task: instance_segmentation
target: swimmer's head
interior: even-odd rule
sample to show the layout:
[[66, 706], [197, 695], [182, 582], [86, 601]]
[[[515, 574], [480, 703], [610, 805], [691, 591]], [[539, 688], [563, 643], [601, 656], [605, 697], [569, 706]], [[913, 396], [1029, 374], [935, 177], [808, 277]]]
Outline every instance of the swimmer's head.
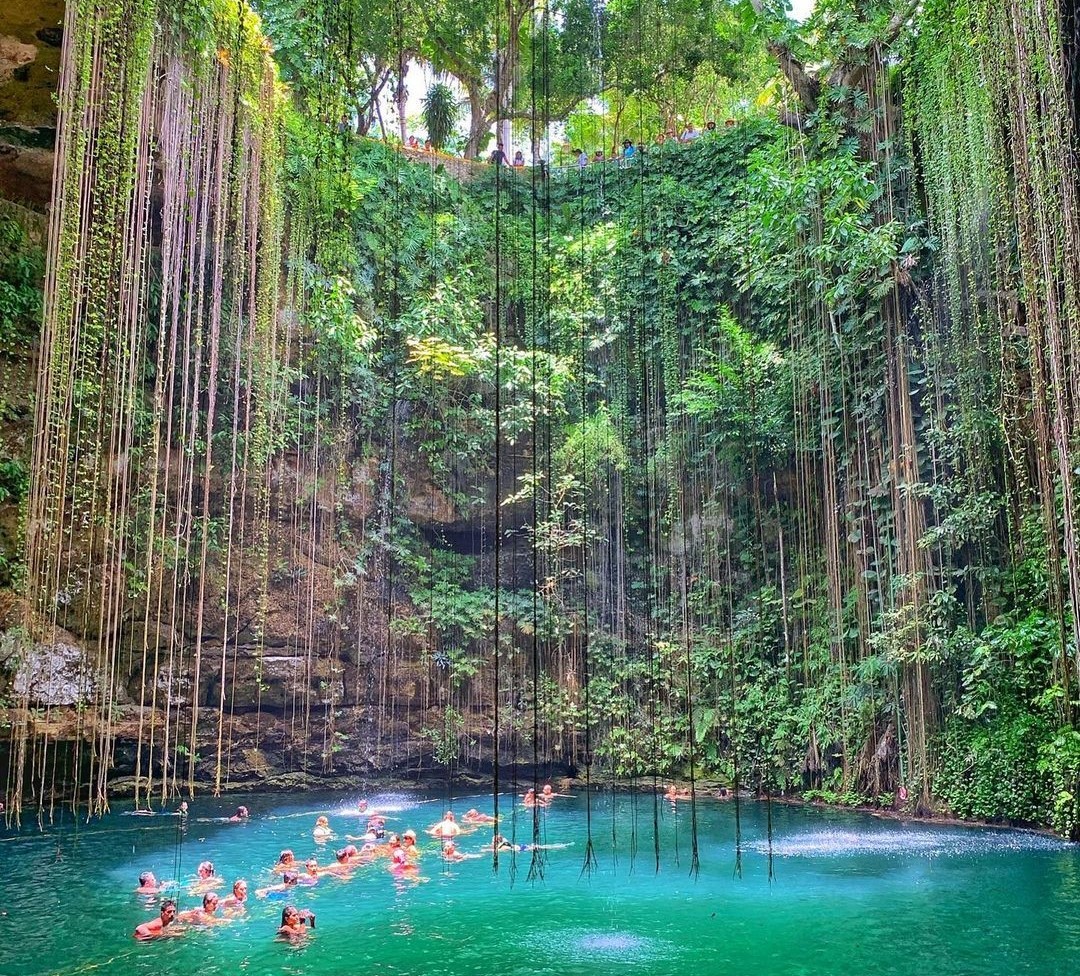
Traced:
[[365, 800], [360, 800], [358, 806], [359, 812], [365, 812], [368, 808], [368, 802]]
[[465, 817], [475, 817], [479, 815], [479, 811], [474, 808], [471, 808], [466, 812]]
[[398, 847], [393, 853], [393, 862], [396, 864], [403, 864], [407, 862], [407, 856], [404, 850]]
[[217, 907], [219, 901], [218, 894], [211, 892], [207, 892], [203, 898], [203, 907], [204, 911], [214, 911]]
[[144, 871], [139, 876], [139, 885], [142, 887], [156, 886], [157, 882], [155, 875], [149, 871]]
[[416, 844], [416, 834], [414, 830], [410, 829], [404, 832], [402, 836], [403, 843], [410, 844]]
[[328, 826], [328, 818], [325, 816], [320, 816], [317, 818], [316, 825], [319, 826]]
[[281, 923], [283, 926], [291, 923], [294, 919], [299, 917], [299, 911], [294, 905], [286, 905], [282, 910]]
[[291, 863], [295, 860], [293, 851], [290, 849], [286, 849], [281, 851], [278, 864], [284, 864]]
[[343, 848], [336, 851], [335, 855], [336, 859], [339, 863], [344, 863], [348, 861], [349, 855], [345, 848]]
[[237, 898], [242, 899], [246, 897], [248, 888], [246, 880], [239, 879], [234, 882], [232, 889], [233, 893]]
[[393, 848], [397, 848], [401, 846], [401, 841], [397, 834], [392, 834], [389, 839], [388, 842], [389, 847]]
[[160, 914], [163, 921], [171, 921], [175, 916], [177, 912], [176, 904], [173, 899], [167, 898], [161, 902], [160, 909]]
[[309, 873], [316, 873], [318, 869], [318, 862], [314, 859], [310, 859], [305, 862], [305, 867]]
[[293, 871], [286, 871], [283, 876], [283, 883], [287, 886], [298, 885], [299, 876], [297, 872]]
[[444, 819], [451, 821], [455, 819], [454, 815], [452, 811], [447, 811], [445, 814]]
[[209, 878], [214, 876], [215, 871], [213, 863], [209, 861], [204, 861], [199, 864], [197, 871], [199, 877], [204, 879]]
[[249, 814], [248, 808], [242, 805], [238, 807], [235, 816], [244, 819], [248, 818]]

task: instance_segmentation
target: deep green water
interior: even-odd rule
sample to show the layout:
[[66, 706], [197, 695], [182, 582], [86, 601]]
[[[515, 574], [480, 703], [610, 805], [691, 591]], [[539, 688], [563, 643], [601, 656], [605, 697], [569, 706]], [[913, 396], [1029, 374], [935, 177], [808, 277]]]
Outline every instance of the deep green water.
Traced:
[[[283, 902], [250, 900], [247, 917], [209, 929], [190, 929], [179, 937], [138, 944], [130, 935], [137, 924], [158, 914], [155, 904], [132, 893], [141, 869], [187, 880], [202, 859], [211, 859], [229, 882], [242, 875], [255, 887], [275, 880], [269, 869], [283, 846], [328, 863], [334, 843], [321, 848], [310, 837], [316, 815], [326, 812], [338, 833], [359, 832], [354, 797], [306, 795], [291, 799], [260, 797], [197, 800], [183, 835], [174, 818], [113, 815], [93, 825], [67, 823], [0, 839], [0, 974], [272, 974], [408, 976], [573, 976], [715, 974], [864, 976], [1070, 974], [1080, 973], [1080, 849], [1037, 835], [1015, 832], [909, 825], [804, 807], [774, 807], [773, 880], [769, 880], [765, 806], [742, 804], [743, 877], [735, 877], [734, 806], [709, 800], [698, 801], [700, 874], [691, 878], [689, 806], [660, 804], [661, 870], [654, 870], [652, 797], [594, 796], [591, 813], [596, 869], [582, 875], [588, 833], [583, 799], [561, 799], [543, 815], [542, 840], [572, 845], [548, 852], [542, 880], [528, 881], [530, 855], [504, 856], [493, 873], [490, 855], [446, 868], [433, 841], [422, 842], [422, 882], [395, 882], [383, 860], [360, 869], [349, 883], [328, 878], [292, 900], [317, 912], [317, 928], [304, 946], [296, 949], [273, 939]], [[447, 797], [376, 795], [369, 798], [390, 815], [390, 829], [425, 828], [440, 818]], [[236, 826], [200, 820], [229, 814], [242, 801], [252, 809], [253, 821]], [[531, 815], [521, 808], [502, 827], [525, 842], [531, 833]], [[453, 809], [492, 809], [491, 796], [454, 797]], [[479, 851], [489, 831], [463, 838], [462, 850]], [[181, 909], [198, 901], [182, 889]]]

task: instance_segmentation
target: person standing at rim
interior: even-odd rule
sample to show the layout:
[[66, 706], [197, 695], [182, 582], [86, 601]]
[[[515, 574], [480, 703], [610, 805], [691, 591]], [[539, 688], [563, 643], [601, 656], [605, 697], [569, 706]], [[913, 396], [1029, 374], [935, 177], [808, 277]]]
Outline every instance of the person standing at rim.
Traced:
[[498, 142], [495, 150], [490, 154], [489, 163], [496, 166], [508, 165], [508, 161], [504, 149], [502, 141]]

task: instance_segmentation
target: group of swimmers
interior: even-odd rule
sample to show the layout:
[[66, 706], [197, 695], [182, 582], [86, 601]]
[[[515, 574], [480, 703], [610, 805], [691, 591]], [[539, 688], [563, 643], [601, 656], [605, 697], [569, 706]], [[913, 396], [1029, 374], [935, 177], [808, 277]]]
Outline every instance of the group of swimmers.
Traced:
[[[358, 868], [387, 857], [389, 873], [396, 879], [425, 880], [419, 877], [419, 852], [416, 830], [387, 834], [385, 816], [369, 809], [366, 801], [361, 801], [358, 813], [367, 815], [365, 832], [359, 836], [345, 835], [345, 840], [361, 842], [361, 847], [349, 842], [335, 851], [333, 862], [322, 866], [315, 856], [300, 862], [291, 849], [282, 850], [271, 870], [281, 879], [255, 890], [255, 898], [290, 900], [299, 889], [316, 885], [324, 875], [348, 881]], [[211, 926], [247, 913], [248, 885], [244, 879], [235, 880], [230, 894], [220, 898], [216, 890], [225, 884], [211, 861], [202, 861], [188, 889], [189, 894], [202, 896], [201, 907], [179, 911], [174, 897], [164, 897], [159, 906], [159, 916], [136, 927], [135, 939], [145, 940], [182, 933], [189, 926]], [[446, 811], [442, 820], [426, 829], [427, 834], [440, 841], [443, 862], [452, 863], [483, 857], [483, 852], [464, 852], [457, 846], [460, 836], [485, 826], [495, 827], [499, 818], [470, 808], [457, 822], [453, 811]], [[315, 925], [315, 913], [286, 903], [276, 935], [293, 943], [304, 938]], [[172, 882], [159, 882], [151, 871], [140, 873], [136, 895], [157, 896], [175, 886]], [[497, 832], [481, 851], [500, 852], [538, 850], [542, 845], [515, 844]], [[531, 788], [521, 797], [525, 807], [548, 806], [557, 795], [548, 784], [539, 794]], [[321, 845], [336, 838], [327, 816], [320, 814], [312, 830], [312, 840]], [[247, 808], [240, 805], [234, 815], [219, 822], [245, 822], [250, 818]]]

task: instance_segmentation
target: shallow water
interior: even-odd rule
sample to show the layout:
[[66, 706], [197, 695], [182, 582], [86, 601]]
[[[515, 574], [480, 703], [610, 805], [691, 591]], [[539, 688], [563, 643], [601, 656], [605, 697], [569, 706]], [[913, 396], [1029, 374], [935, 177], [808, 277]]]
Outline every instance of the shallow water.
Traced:
[[[319, 846], [310, 835], [316, 816], [325, 812], [339, 835], [360, 832], [355, 796], [307, 794], [296, 798], [242, 797], [196, 800], [185, 832], [175, 818], [111, 815], [97, 824], [64, 824], [0, 838], [6, 872], [0, 880], [0, 974], [271, 974], [409, 976], [579, 976], [751, 973], [755, 976], [902, 974], [1073, 974], [1080, 968], [1080, 849], [1040, 835], [1008, 831], [908, 825], [815, 808], [773, 807], [772, 868], [764, 805], [742, 805], [742, 877], [736, 875], [734, 806], [704, 799], [697, 804], [700, 872], [693, 876], [689, 805], [657, 805], [661, 868], [655, 869], [652, 797], [594, 796], [590, 812], [595, 868], [583, 874], [589, 836], [584, 798], [559, 800], [541, 816], [540, 837], [545, 844], [569, 844], [546, 853], [542, 878], [530, 880], [531, 854], [502, 855], [494, 872], [490, 855], [447, 867], [422, 833], [421, 882], [395, 880], [382, 860], [359, 869], [350, 882], [325, 877], [317, 887], [296, 892], [292, 902], [317, 911], [317, 928], [301, 948], [274, 941], [283, 901], [250, 900], [246, 917], [208, 929], [188, 929], [182, 936], [139, 944], [130, 937], [136, 925], [158, 914], [155, 902], [132, 894], [140, 870], [187, 881], [200, 860], [211, 859], [228, 882], [243, 875], [254, 888], [277, 880], [269, 869], [283, 847], [330, 862], [336, 842]], [[367, 797], [390, 818], [390, 830], [423, 829], [440, 819], [448, 797], [417, 794]], [[532, 814], [502, 797], [503, 831], [523, 844], [532, 837]], [[254, 818], [244, 825], [210, 822], [244, 802]], [[490, 795], [453, 797], [453, 809], [493, 809]], [[476, 853], [490, 837], [490, 827], [463, 838], [460, 849]], [[198, 902], [181, 887], [181, 909]]]

